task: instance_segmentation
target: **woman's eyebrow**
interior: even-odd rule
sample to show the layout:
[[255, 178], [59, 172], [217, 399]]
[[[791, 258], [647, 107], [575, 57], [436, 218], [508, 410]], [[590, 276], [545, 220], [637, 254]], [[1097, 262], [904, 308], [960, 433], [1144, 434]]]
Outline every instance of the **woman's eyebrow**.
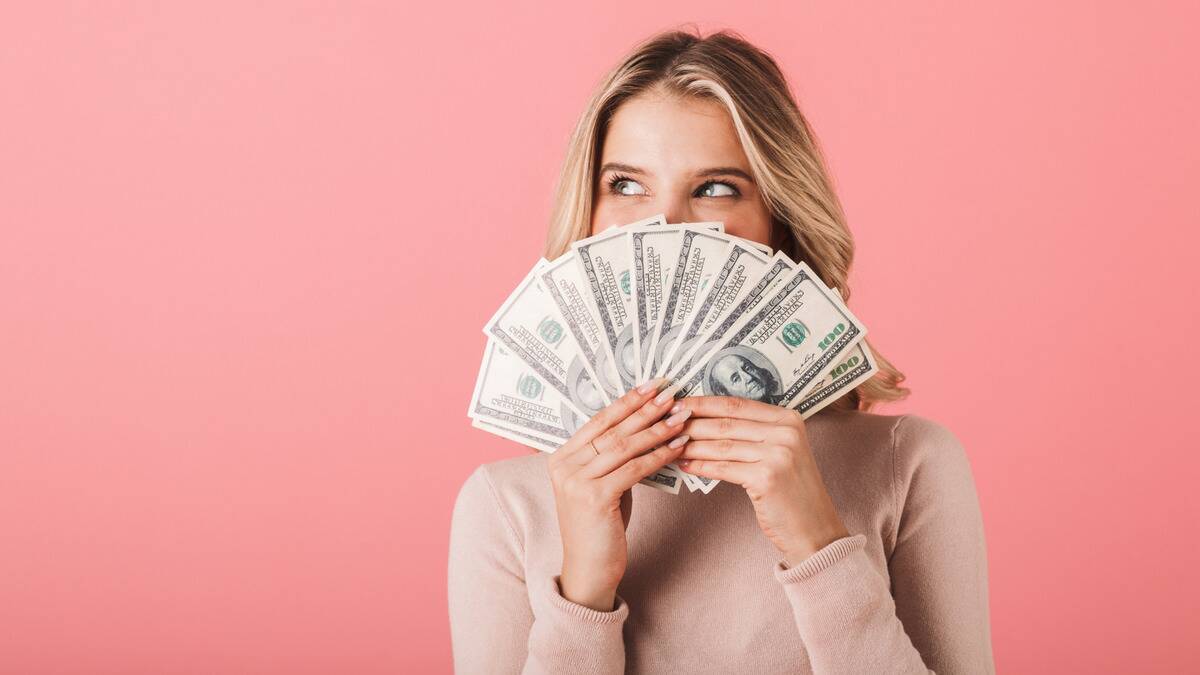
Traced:
[[736, 167], [715, 167], [696, 172], [696, 177], [707, 177], [719, 175], [730, 175], [735, 176], [752, 183], [754, 182], [753, 178], [746, 172]]
[[[716, 167], [700, 170], [693, 174], [697, 177], [707, 177], [720, 175], [733, 176], [738, 177], [751, 183], [754, 183], [752, 176], [745, 171], [736, 167], [729, 166], [725, 167]], [[640, 168], [628, 164], [616, 162], [607, 162], [600, 167], [600, 173], [611, 171], [642, 175], [647, 175], [646, 171]]]
[[600, 172], [603, 173], [607, 171], [619, 171], [621, 172], [645, 175], [647, 172], [637, 167], [623, 163], [611, 162], [603, 164], [600, 168]]

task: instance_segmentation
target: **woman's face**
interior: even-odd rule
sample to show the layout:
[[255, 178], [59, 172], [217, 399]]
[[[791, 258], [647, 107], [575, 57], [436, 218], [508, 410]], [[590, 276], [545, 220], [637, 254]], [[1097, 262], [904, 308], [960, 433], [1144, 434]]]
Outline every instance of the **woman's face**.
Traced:
[[771, 215], [751, 175], [750, 165], [737, 138], [731, 117], [720, 103], [708, 99], [682, 98], [649, 91], [625, 101], [614, 114], [604, 139], [590, 234], [664, 212], [669, 223], [724, 221], [726, 233], [770, 245]]

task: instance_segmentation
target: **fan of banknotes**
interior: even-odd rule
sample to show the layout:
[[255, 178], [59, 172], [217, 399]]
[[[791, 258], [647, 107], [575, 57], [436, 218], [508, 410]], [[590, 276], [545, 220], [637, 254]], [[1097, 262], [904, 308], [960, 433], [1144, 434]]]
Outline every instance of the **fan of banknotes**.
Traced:
[[[758, 243], [726, 234], [722, 223], [668, 224], [661, 215], [607, 230], [573, 244], [570, 251], [551, 261], [539, 259], [483, 329], [488, 338], [468, 414], [475, 427], [550, 453], [567, 441], [589, 418], [631, 388], [651, 378], [666, 377], [677, 398], [700, 395], [738, 396], [796, 409], [806, 418], [871, 377], [879, 369], [864, 340], [866, 328], [848, 309], [836, 289], [829, 289], [809, 267]], [[678, 495], [681, 484], [707, 494], [719, 481], [691, 475], [671, 463], [641, 483]]]

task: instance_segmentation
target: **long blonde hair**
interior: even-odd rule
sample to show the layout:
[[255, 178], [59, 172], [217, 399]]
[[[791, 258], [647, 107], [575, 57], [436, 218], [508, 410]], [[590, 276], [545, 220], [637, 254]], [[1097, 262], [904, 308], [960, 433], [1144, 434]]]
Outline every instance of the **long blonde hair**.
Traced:
[[[722, 30], [706, 37], [677, 30], [655, 35], [634, 48], [602, 81], [587, 106], [572, 135], [556, 189], [553, 215], [545, 246], [545, 256], [552, 260], [568, 250], [571, 243], [589, 235], [600, 151], [611, 117], [624, 101], [654, 88], [676, 95], [713, 99], [724, 105], [731, 117], [753, 174], [773, 216], [772, 247], [808, 264], [828, 286], [838, 288], [848, 302], [850, 295], [848, 277], [854, 253], [853, 239], [815, 138], [774, 59], [734, 33]], [[868, 342], [881, 370], [876, 375], [831, 405], [838, 408], [868, 410], [876, 403], [904, 398], [910, 391], [900, 385], [905, 377]]]

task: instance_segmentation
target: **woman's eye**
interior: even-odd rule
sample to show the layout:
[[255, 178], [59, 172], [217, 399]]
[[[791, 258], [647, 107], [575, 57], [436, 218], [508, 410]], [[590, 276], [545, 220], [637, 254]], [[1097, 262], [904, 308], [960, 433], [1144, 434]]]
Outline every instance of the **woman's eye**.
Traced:
[[699, 196], [708, 197], [719, 197], [736, 196], [739, 194], [736, 188], [727, 183], [721, 182], [708, 182], [703, 185], [698, 192]]
[[635, 181], [627, 179], [622, 179], [612, 182], [613, 191], [621, 195], [638, 195], [645, 194], [644, 188]]

